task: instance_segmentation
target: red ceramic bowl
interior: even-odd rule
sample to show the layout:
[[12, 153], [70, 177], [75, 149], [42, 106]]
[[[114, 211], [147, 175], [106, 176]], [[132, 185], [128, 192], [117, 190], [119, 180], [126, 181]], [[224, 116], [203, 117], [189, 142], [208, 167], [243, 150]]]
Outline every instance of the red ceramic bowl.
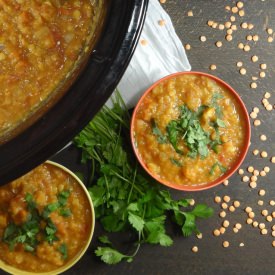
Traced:
[[[180, 190], [185, 191], [198, 191], [205, 190], [211, 188], [220, 184], [231, 176], [237, 170], [244, 160], [248, 150], [250, 143], [251, 133], [249, 116], [245, 106], [243, 102], [237, 92], [230, 86], [222, 80], [212, 75], [200, 72], [180, 72], [178, 73], [172, 74], [161, 79], [155, 83], [149, 88], [145, 92], [137, 104], [133, 113], [131, 123], [131, 141], [133, 149], [137, 158], [141, 165], [147, 172], [150, 175], [157, 181], [169, 187]], [[171, 182], [161, 179], [150, 171], [142, 159], [135, 144], [134, 127], [134, 122], [136, 118], [136, 113], [144, 99], [157, 85], [164, 81], [168, 80], [177, 76], [185, 75], [186, 74], [190, 74], [208, 77], [227, 89], [233, 96], [236, 100], [240, 107], [240, 112], [242, 113], [242, 117], [244, 124], [244, 135], [245, 133], [244, 143], [240, 155], [238, 159], [232, 166], [229, 170], [220, 177], [213, 181], [204, 184], [188, 186], [189, 185], [182, 185]]]

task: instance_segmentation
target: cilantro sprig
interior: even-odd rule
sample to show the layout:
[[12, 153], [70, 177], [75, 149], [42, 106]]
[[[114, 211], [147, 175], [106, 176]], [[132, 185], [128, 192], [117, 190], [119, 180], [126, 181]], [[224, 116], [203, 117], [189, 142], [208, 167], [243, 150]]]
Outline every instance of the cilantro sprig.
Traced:
[[[82, 162], [90, 164], [92, 173], [91, 178], [91, 185], [89, 192], [93, 201], [95, 209], [96, 217], [100, 222], [106, 232], [119, 232], [130, 229], [136, 236], [135, 251], [129, 255], [122, 253], [115, 248], [107, 236], [102, 236], [100, 239], [104, 246], [98, 247], [95, 252], [106, 264], [115, 264], [123, 260], [131, 262], [140, 249], [141, 245], [145, 243], [154, 244], [158, 244], [162, 246], [172, 246], [173, 240], [166, 230], [166, 223], [172, 216], [172, 221], [179, 226], [184, 236], [188, 236], [199, 231], [196, 225], [197, 218], [209, 218], [213, 213], [213, 209], [203, 205], [198, 205], [193, 209], [191, 209], [190, 200], [186, 199], [174, 200], [169, 191], [163, 189], [144, 173], [133, 154], [128, 141], [130, 122], [130, 116], [120, 95], [117, 92], [113, 100], [113, 108], [104, 107], [79, 135], [75, 138], [74, 143], [82, 152]], [[154, 121], [152, 121], [153, 130], [155, 135], [163, 141], [163, 135]]]

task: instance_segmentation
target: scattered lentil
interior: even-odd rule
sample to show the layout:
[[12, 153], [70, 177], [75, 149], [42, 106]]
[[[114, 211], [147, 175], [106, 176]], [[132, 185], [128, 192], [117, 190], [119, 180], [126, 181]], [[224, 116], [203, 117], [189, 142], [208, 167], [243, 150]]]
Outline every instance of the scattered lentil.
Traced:
[[245, 208], [245, 212], [248, 213], [252, 212], [252, 208], [248, 206], [248, 207]]
[[240, 207], [240, 202], [238, 201], [234, 201], [233, 204], [235, 208], [236, 206], [236, 208]]
[[254, 149], [253, 152], [254, 155], [258, 155], [259, 154], [259, 150], [258, 149]]
[[230, 203], [230, 197], [226, 195], [226, 196], [223, 197], [223, 200], [228, 203], [229, 201]]
[[242, 24], [241, 22], [241, 26], [243, 29], [247, 29], [248, 28], [248, 24], [246, 22], [243, 22]]
[[148, 45], [148, 41], [146, 39], [142, 39], [140, 42], [142, 46], [144, 46]]
[[239, 49], [244, 49], [244, 44], [243, 43], [239, 43], [238, 46]]
[[192, 248], [192, 252], [197, 253], [198, 251], [198, 247], [197, 246], [193, 246]]
[[232, 13], [237, 13], [239, 11], [238, 7], [235, 6], [231, 8]]
[[249, 45], [245, 45], [243, 49], [243, 50], [247, 52], [251, 50], [249, 49], [251, 49]]
[[210, 65], [210, 70], [216, 70], [217, 66], [215, 64], [211, 64], [213, 65]]
[[239, 14], [239, 16], [243, 17], [245, 15], [245, 11], [244, 10], [240, 10], [238, 14]]
[[264, 62], [263, 64], [260, 64], [260, 68], [264, 70], [268, 67], [267, 66]]
[[248, 215], [249, 218], [253, 219], [255, 217], [255, 213], [253, 212], [249, 212]]
[[273, 219], [271, 215], [268, 215], [266, 218], [266, 219], [268, 222], [272, 222]]
[[253, 35], [252, 39], [254, 40], [252, 41], [256, 41], [255, 42], [259, 40], [259, 36], [257, 35]]
[[241, 229], [242, 227], [243, 226], [239, 223], [236, 223], [235, 227], [238, 229]]
[[275, 205], [275, 201], [274, 200], [270, 200], [269, 204], [272, 206], [274, 206]]
[[261, 213], [263, 216], [267, 216], [268, 214], [268, 210], [265, 209], [261, 211]]
[[246, 69], [245, 68], [241, 68], [239, 72], [240, 72], [241, 75], [245, 75], [246, 73]]
[[247, 168], [248, 172], [252, 173], [254, 171], [254, 167], [252, 166], [250, 166]]
[[242, 181], [244, 182], [248, 182], [249, 181], [249, 177], [247, 176], [243, 176]]
[[243, 62], [240, 61], [236, 63], [237, 67], [242, 67], [243, 63]]
[[248, 24], [248, 29], [251, 30], [254, 28], [254, 25], [251, 23]]
[[262, 151], [261, 153], [261, 157], [264, 158], [265, 158], [269, 155], [268, 154], [266, 151]]
[[258, 191], [260, 192], [258, 193], [260, 196], [264, 196], [266, 192], [264, 191], [266, 190], [262, 189]]
[[220, 231], [221, 234], [224, 234], [226, 230], [224, 227], [221, 227], [219, 231]]
[[223, 223], [223, 227], [227, 228], [229, 225], [230, 224], [228, 220], [225, 220]]
[[262, 200], [258, 200], [258, 205], [262, 206], [264, 203]]
[[220, 196], [216, 196], [214, 200], [216, 203], [220, 203], [221, 201], [221, 197]]
[[266, 172], [265, 171], [261, 171], [260, 174], [260, 176], [264, 177], [265, 175], [266, 177]]
[[264, 235], [266, 235], [268, 232], [266, 228], [265, 228], [261, 230], [261, 234]]
[[254, 221], [252, 225], [254, 226], [252, 227], [256, 227], [254, 228], [258, 227], [258, 222], [256, 221]]
[[263, 223], [259, 223], [259, 229], [264, 229], [265, 228], [265, 224]]
[[158, 23], [160, 26], [164, 26], [166, 23], [166, 21], [164, 20], [159, 20]]
[[253, 172], [254, 177], [255, 176], [258, 176], [259, 174], [259, 170], [256, 170], [256, 168]]
[[213, 231], [214, 236], [220, 236], [221, 233], [220, 230], [216, 229]]
[[255, 55], [251, 57], [251, 59], [253, 62], [257, 62], [258, 60], [258, 56]]
[[238, 233], [239, 230], [237, 228], [233, 228], [233, 232], [236, 233]]
[[228, 34], [229, 35], [225, 35], [227, 36], [225, 37], [227, 41], [232, 41], [233, 38], [232, 35]]
[[185, 44], [185, 48], [186, 50], [190, 50], [191, 49], [191, 45], [189, 44]]
[[257, 119], [254, 121], [254, 126], [258, 126], [261, 125], [261, 121]]
[[229, 242], [228, 241], [224, 241], [223, 244], [224, 249], [225, 248], [229, 247]]
[[200, 39], [203, 43], [204, 42], [206, 41], [206, 36], [201, 36]]
[[240, 243], [239, 245], [240, 247], [244, 247], [244, 243]]
[[252, 189], [255, 189], [257, 187], [257, 183], [255, 181], [251, 181], [249, 185]]
[[261, 136], [260, 134], [260, 138], [262, 141], [266, 141], [267, 139], [266, 135], [262, 134]]
[[269, 43], [272, 43], [274, 39], [273, 38], [272, 36], [269, 36], [267, 40]]
[[187, 13], [189, 17], [193, 17], [193, 11], [191, 10], [189, 11], [187, 12], [189, 13]]
[[256, 89], [257, 87], [257, 83], [256, 82], [252, 82], [250, 86], [252, 89]]
[[251, 118], [253, 119], [257, 118], [257, 114], [255, 112], [251, 112], [250, 115]]
[[228, 206], [225, 202], [221, 204], [222, 209], [227, 209], [228, 207]]
[[231, 212], [234, 212], [236, 210], [234, 206], [231, 205], [229, 208], [230, 213]]
[[249, 217], [246, 221], [247, 224], [252, 224], [253, 220], [250, 218]]
[[221, 218], [225, 218], [226, 216], [226, 212], [225, 211], [221, 211], [219, 215]]
[[215, 44], [218, 48], [222, 47], [222, 42], [221, 41], [217, 41]]
[[[243, 169], [239, 169], [238, 171], [239, 175], [243, 175], [244, 174], [244, 170]], [[275, 160], [275, 157], [274, 158]]]
[[198, 239], [202, 239], [203, 236], [202, 233], [197, 234], [196, 236]]

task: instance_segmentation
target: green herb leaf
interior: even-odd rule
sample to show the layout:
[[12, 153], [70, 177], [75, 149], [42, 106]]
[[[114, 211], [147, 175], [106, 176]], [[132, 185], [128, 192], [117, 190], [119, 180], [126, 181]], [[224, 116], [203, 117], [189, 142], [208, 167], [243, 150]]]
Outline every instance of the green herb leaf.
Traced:
[[196, 205], [194, 209], [193, 209], [191, 213], [197, 217], [204, 218], [208, 218], [212, 216], [214, 212], [214, 210], [206, 205], [202, 204], [197, 204], [199, 205]]
[[68, 257], [68, 253], [67, 246], [65, 243], [62, 243], [59, 248], [60, 249], [58, 249], [61, 254], [62, 254], [62, 257], [65, 261]]
[[98, 238], [100, 242], [104, 244], [108, 244], [111, 245], [112, 244], [108, 237], [106, 235], [102, 235], [104, 236], [101, 236]]
[[217, 121], [216, 121], [218, 126], [223, 128], [227, 126], [226, 125], [224, 121], [218, 118], [217, 117]]
[[166, 136], [162, 134], [161, 130], [159, 129], [155, 120], [153, 119], [152, 118], [151, 125], [152, 129], [152, 133], [156, 136], [157, 136], [158, 143], [162, 144], [167, 143], [167, 138]]
[[136, 230], [140, 232], [143, 228], [145, 223], [142, 217], [139, 216], [134, 214], [135, 213], [129, 212], [129, 214], [128, 219], [130, 223]]
[[108, 264], [116, 264], [122, 261], [122, 259], [127, 258], [128, 258], [126, 255], [122, 254], [116, 250], [112, 248], [108, 247], [98, 247], [95, 252], [96, 255], [100, 257], [102, 261]]

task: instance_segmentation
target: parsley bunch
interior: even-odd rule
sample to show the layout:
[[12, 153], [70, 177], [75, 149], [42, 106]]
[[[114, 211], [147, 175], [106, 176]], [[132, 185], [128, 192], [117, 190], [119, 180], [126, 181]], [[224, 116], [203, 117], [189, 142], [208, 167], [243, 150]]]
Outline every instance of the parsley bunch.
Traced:
[[95, 252], [106, 264], [115, 264], [123, 260], [131, 262], [143, 243], [158, 244], [162, 246], [171, 246], [173, 241], [166, 231], [165, 224], [169, 213], [171, 213], [172, 219], [181, 229], [184, 236], [189, 236], [194, 232], [199, 233], [195, 222], [197, 218], [206, 218], [212, 216], [213, 210], [205, 205], [199, 204], [192, 210], [190, 210], [190, 200], [186, 199], [174, 200], [169, 191], [161, 187], [145, 174], [134, 156], [129, 144], [129, 138], [130, 116], [120, 95], [117, 92], [113, 100], [113, 108], [111, 109], [105, 106], [80, 134], [74, 140], [76, 146], [82, 150], [82, 163], [92, 163], [92, 168], [91, 179], [92, 185], [89, 189], [94, 205], [97, 218], [107, 232], [118, 232], [130, 229], [135, 233], [137, 237], [136, 250], [130, 255], [126, 255], [120, 252], [113, 247], [107, 236], [100, 237], [100, 241], [106, 246], [98, 247]]

